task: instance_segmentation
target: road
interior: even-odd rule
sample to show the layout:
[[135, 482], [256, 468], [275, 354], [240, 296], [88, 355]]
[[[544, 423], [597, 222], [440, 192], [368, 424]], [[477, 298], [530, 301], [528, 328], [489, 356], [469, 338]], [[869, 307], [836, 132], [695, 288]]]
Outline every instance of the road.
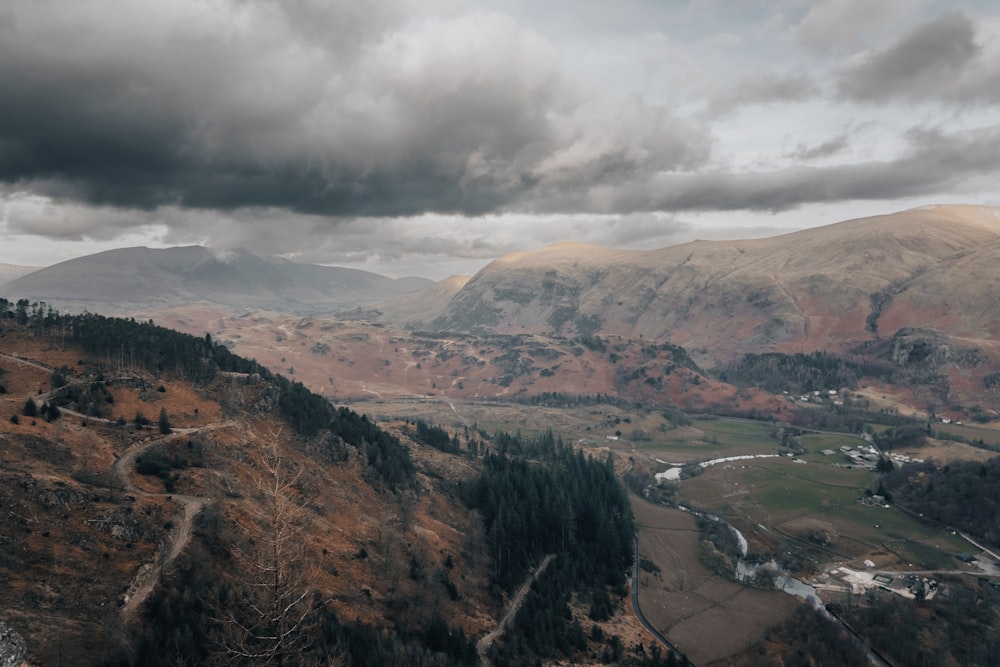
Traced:
[[530, 573], [508, 605], [507, 609], [494, 629], [477, 641], [476, 648], [482, 664], [486, 667], [493, 667], [486, 654], [492, 645], [503, 633], [523, 603], [525, 598], [533, 583], [555, 557], [555, 554], [548, 554], [543, 559], [534, 573]]
[[639, 603], [639, 561], [638, 534], [634, 535], [634, 557], [632, 581], [632, 599], [633, 609], [637, 617], [646, 629], [660, 642], [671, 651], [677, 654], [681, 659], [683, 664], [691, 665], [682, 651], [655, 628], [646, 618], [642, 612]]

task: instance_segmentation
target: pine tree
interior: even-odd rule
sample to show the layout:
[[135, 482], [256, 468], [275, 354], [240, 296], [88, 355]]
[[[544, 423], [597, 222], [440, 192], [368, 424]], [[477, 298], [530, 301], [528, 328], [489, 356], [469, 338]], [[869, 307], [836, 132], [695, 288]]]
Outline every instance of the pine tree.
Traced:
[[161, 407], [158, 423], [160, 433], [165, 435], [170, 434], [172, 430], [166, 409]]

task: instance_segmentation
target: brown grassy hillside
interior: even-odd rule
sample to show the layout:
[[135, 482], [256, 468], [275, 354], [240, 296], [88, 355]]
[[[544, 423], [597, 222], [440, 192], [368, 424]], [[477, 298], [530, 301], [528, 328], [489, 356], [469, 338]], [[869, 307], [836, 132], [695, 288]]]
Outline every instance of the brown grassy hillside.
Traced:
[[[466, 459], [414, 449], [419, 474], [414, 489], [393, 495], [371, 482], [354, 447], [344, 444], [335, 456], [321, 441], [304, 441], [269, 414], [257, 412], [254, 387], [224, 373], [209, 386], [197, 388], [173, 377], [152, 378], [138, 372], [108, 383], [112, 419], [85, 418], [66, 409], [54, 420], [23, 415], [25, 400], [48, 401], [53, 367], [68, 367], [68, 383], [91, 383], [101, 371], [84, 353], [7, 331], [0, 339], [0, 381], [7, 392], [0, 395], [0, 499], [3, 548], [0, 560], [0, 614], [27, 639], [32, 664], [95, 664], [120, 650], [145, 622], [148, 611], [126, 603], [152, 577], [154, 590], [191, 565], [192, 556], [216, 560], [209, 568], [224, 580], [249, 575], [231, 548], [252, 536], [265, 512], [260, 454], [274, 443], [294, 483], [288, 491], [292, 504], [300, 508], [309, 587], [321, 592], [342, 619], [381, 624], [420, 625], [429, 606], [474, 637], [491, 626], [497, 609], [486, 593], [486, 559], [469, 536], [476, 534], [470, 513], [454, 499], [453, 485], [476, 472]], [[137, 452], [183, 462], [167, 474], [172, 480], [137, 473], [135, 458], [125, 468], [114, 465]], [[413, 557], [430, 573], [445, 571], [444, 560], [460, 598], [452, 601], [443, 586], [418, 584], [405, 574]], [[193, 530], [190, 544], [171, 562], [170, 551], [183, 530]], [[194, 498], [204, 507], [191, 526], [184, 526], [185, 505]], [[162, 407], [175, 432], [164, 436], [155, 425]], [[143, 430], [132, 423], [137, 411], [152, 417], [153, 424]], [[129, 423], [117, 425], [119, 414]]]
[[[412, 655], [431, 618], [438, 617], [473, 640], [494, 627], [503, 608], [489, 587], [490, 561], [480, 520], [460, 499], [462, 482], [478, 475], [477, 458], [443, 453], [410, 440], [412, 425], [394, 420], [380, 425], [404, 444], [415, 466], [413, 481], [391, 486], [377, 474], [361, 443], [324, 432], [306, 439], [276, 417], [273, 387], [257, 376], [220, 371], [211, 382], [197, 386], [166, 370], [153, 373], [96, 358], [66, 343], [61, 335], [36, 335], [7, 321], [0, 331], [0, 537], [0, 617], [27, 640], [29, 665], [147, 664], [192, 644], [212, 647], [200, 664], [234, 664], [240, 644], [239, 621], [250, 607], [242, 601], [266, 581], [259, 567], [281, 562], [283, 589], [296, 596], [292, 610], [323, 609], [309, 619], [335, 618], [358, 637], [365, 626], [401, 655]], [[620, 600], [617, 612], [600, 626], [632, 647], [650, 640]], [[102, 416], [83, 416], [72, 401], [55, 413], [43, 407], [65, 395], [103, 396], [94, 410]], [[574, 602], [572, 612], [586, 621], [587, 605]], [[299, 636], [315, 638], [321, 627], [312, 625]], [[24, 414], [29, 398], [40, 414]]]
[[693, 369], [687, 354], [671, 345], [617, 337], [570, 340], [541, 335], [505, 335], [421, 334], [359, 321], [340, 321], [314, 317], [300, 318], [266, 312], [238, 315], [216, 307], [202, 306], [164, 309], [148, 313], [157, 323], [199, 336], [209, 333], [241, 355], [254, 359], [275, 371], [290, 375], [318, 392], [339, 401], [403, 398], [438, 398], [458, 400], [494, 399], [524, 401], [540, 395], [603, 396], [704, 412], [715, 410], [746, 413], [752, 410], [780, 416], [789, 410], [786, 402], [757, 390], [739, 391], [731, 385], [711, 380]]
[[[1000, 221], [995, 208], [970, 206], [938, 206], [845, 222], [766, 239], [739, 241], [701, 241], [645, 252], [614, 251], [570, 243], [507, 257], [490, 264], [465, 285], [434, 324], [440, 329], [548, 333], [602, 333], [662, 340], [705, 351], [709, 358], [720, 360], [763, 349], [785, 350], [844, 349], [872, 338], [874, 329], [889, 336], [905, 322], [912, 326], [931, 321], [953, 321], [955, 334], [983, 320], [981, 306], [995, 296], [995, 281], [990, 278], [969, 282], [968, 276], [994, 276], [991, 256], [1000, 241]], [[881, 311], [894, 302], [894, 297], [910, 292], [924, 295], [908, 309], [900, 308], [891, 321], [881, 322]], [[963, 298], [945, 305], [958, 292]]]

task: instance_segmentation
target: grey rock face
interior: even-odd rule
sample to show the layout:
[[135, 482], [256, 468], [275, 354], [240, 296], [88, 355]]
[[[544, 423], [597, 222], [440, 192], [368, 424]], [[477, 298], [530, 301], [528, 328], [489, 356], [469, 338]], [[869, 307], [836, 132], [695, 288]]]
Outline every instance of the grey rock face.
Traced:
[[19, 667], [24, 660], [27, 652], [27, 646], [25, 640], [12, 628], [4, 622], [0, 620], [0, 667]]

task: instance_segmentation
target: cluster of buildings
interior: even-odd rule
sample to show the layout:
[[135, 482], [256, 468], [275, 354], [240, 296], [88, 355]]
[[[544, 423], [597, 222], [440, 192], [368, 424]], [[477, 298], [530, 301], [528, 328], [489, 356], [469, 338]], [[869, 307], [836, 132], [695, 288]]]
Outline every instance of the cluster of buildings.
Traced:
[[835, 405], [840, 406], [844, 405], [844, 401], [840, 399], [838, 390], [834, 389], [816, 390], [811, 392], [807, 392], [797, 396], [791, 394], [787, 391], [782, 392], [786, 399], [792, 402], [819, 403], [829, 400]]
[[[847, 446], [843, 446], [839, 448], [839, 452], [847, 458], [853, 466], [868, 469], [874, 470], [880, 458], [880, 454], [873, 444], [868, 444], [855, 447]], [[822, 454], [828, 456], [837, 455], [837, 450], [828, 449], [822, 450]]]
[[[882, 571], [868, 572], [855, 570], [841, 566], [829, 571], [824, 583], [820, 583], [816, 588], [845, 591], [855, 595], [864, 594], [869, 591], [875, 589], [917, 600], [932, 599], [939, 590], [939, 583], [931, 578], [915, 574], [906, 574]], [[865, 566], [870, 569], [876, 566], [872, 561], [865, 561]]]

